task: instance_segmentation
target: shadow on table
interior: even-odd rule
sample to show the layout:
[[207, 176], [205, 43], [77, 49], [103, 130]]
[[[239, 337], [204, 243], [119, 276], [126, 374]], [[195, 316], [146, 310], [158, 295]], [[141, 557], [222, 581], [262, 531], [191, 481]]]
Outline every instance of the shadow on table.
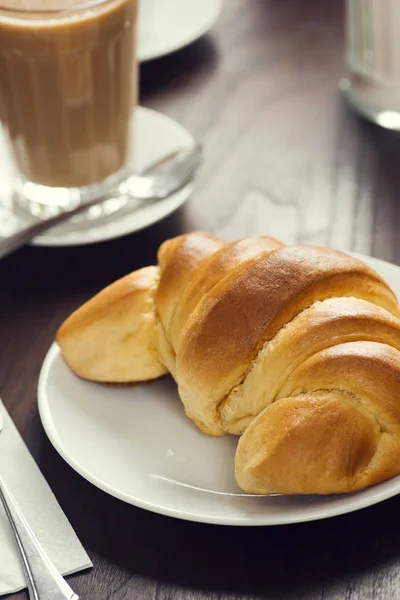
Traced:
[[[98, 490], [70, 469], [55, 452], [37, 423], [34, 428], [42, 437], [39, 465], [81, 540], [94, 562], [94, 568], [81, 583], [88, 589], [95, 589], [96, 582], [101, 581], [104, 587], [110, 570], [105, 563], [114, 565], [128, 589], [131, 578], [138, 577], [162, 585], [230, 593], [235, 595], [244, 594], [271, 599], [307, 599], [319, 597], [324, 589], [324, 598], [330, 598], [329, 592], [337, 592], [334, 598], [344, 597], [349, 581], [359, 588], [365, 578], [400, 559], [397, 528], [400, 499], [396, 498], [355, 513], [326, 520], [289, 526], [250, 528], [221, 527], [180, 521], [143, 511], [119, 501]], [[76, 580], [79, 589], [79, 575]]]
[[167, 218], [153, 226], [131, 235], [110, 241], [83, 246], [59, 247], [43, 247], [27, 246], [0, 260], [0, 276], [4, 284], [0, 292], [0, 298], [4, 294], [9, 300], [14, 294], [21, 293], [31, 300], [37, 298], [43, 303], [52, 302], [56, 296], [62, 303], [63, 297], [69, 298], [82, 295], [87, 296], [116, 279], [136, 269], [156, 262], [156, 253], [159, 246], [164, 240], [182, 233], [186, 230], [184, 206]]
[[161, 58], [140, 64], [140, 102], [145, 104], [152, 99], [159, 93], [164, 97], [173, 92], [174, 98], [183, 92], [183, 100], [189, 85], [198, 85], [198, 80], [212, 73], [218, 62], [218, 50], [211, 36], [205, 36], [186, 47]]

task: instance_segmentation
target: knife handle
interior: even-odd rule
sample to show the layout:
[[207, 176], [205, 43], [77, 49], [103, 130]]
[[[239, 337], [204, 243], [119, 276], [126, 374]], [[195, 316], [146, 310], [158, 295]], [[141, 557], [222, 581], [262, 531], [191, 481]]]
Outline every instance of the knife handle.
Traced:
[[31, 600], [79, 600], [79, 596], [75, 594], [46, 554], [26, 520], [10, 490], [0, 475], [0, 499], [3, 505], [14, 536], [26, 577], [27, 586]]

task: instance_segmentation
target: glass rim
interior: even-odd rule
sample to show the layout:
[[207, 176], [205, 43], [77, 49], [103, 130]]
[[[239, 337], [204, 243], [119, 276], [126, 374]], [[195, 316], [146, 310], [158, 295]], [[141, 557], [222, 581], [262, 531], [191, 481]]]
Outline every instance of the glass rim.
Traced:
[[92, 8], [106, 4], [114, 0], [90, 0], [72, 5], [59, 8], [59, 7], [34, 8], [4, 7], [0, 1], [0, 15], [5, 12], [7, 16], [13, 16], [17, 18], [20, 16], [29, 15], [52, 15], [72, 13]]

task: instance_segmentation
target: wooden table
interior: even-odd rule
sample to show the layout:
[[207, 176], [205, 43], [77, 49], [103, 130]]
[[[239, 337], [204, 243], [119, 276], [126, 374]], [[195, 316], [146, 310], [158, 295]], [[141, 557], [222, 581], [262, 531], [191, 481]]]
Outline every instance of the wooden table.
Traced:
[[154, 262], [157, 246], [165, 238], [193, 229], [206, 229], [231, 239], [254, 234], [271, 234], [287, 242], [322, 244], [364, 252], [399, 264], [400, 187], [399, 138], [356, 119], [345, 107], [338, 92], [338, 81], [342, 73], [342, 3], [318, 0], [226, 0], [223, 14], [211, 34], [186, 50], [142, 67], [142, 103], [173, 116], [205, 143], [205, 161], [198, 178], [195, 194], [185, 208], [153, 228], [113, 242], [73, 249], [24, 248], [0, 263], [1, 396], [58, 499], [95, 564], [93, 571], [70, 579], [82, 599], [207, 600], [249, 598], [308, 600], [392, 599], [400, 597], [399, 497], [359, 512], [329, 520], [284, 527], [237, 529], [194, 524], [151, 514], [118, 501], [93, 487], [66, 465], [47, 440], [39, 419], [36, 402], [36, 386], [41, 363], [60, 323], [77, 306], [111, 281], [142, 265]]

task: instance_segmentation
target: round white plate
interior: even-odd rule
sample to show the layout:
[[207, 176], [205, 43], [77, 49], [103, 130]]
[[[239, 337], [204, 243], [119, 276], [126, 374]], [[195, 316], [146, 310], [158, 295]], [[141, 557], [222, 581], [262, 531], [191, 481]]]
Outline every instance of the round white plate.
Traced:
[[160, 57], [173, 52], [193, 42], [209, 31], [217, 19], [222, 9], [222, 0], [141, 0], [139, 6], [138, 60], [143, 62]]
[[[180, 207], [190, 196], [192, 189], [191, 184], [164, 200], [155, 202], [130, 202], [115, 212], [115, 204], [120, 205], [118, 200], [110, 200], [101, 207], [96, 206], [86, 212], [84, 217], [80, 215], [70, 221], [53, 228], [33, 241], [36, 246], [68, 246], [89, 244], [114, 239], [143, 229], [163, 219]], [[193, 137], [178, 123], [164, 114], [142, 107], [137, 107], [134, 126], [134, 171], [139, 172], [165, 155], [177, 149], [194, 143]], [[27, 215], [13, 200], [11, 192], [11, 171], [4, 156], [4, 146], [0, 150], [0, 161], [2, 165], [0, 172], [0, 235], [8, 235], [15, 228], [27, 222]]]
[[[360, 492], [346, 495], [289, 497], [277, 496], [268, 498], [245, 495], [237, 486], [234, 476], [234, 454], [238, 438], [231, 436], [213, 438], [201, 433], [185, 415], [174, 382], [169, 378], [130, 387], [116, 387], [99, 385], [78, 379], [65, 364], [55, 343], [47, 355], [40, 373], [38, 395], [40, 416], [47, 435], [58, 452], [82, 476], [104, 491], [131, 504], [159, 513], [188, 520], [227, 525], [276, 525], [321, 519], [361, 509], [400, 493], [400, 476]], [[373, 258], [359, 256], [383, 276], [400, 298], [400, 268]]]

